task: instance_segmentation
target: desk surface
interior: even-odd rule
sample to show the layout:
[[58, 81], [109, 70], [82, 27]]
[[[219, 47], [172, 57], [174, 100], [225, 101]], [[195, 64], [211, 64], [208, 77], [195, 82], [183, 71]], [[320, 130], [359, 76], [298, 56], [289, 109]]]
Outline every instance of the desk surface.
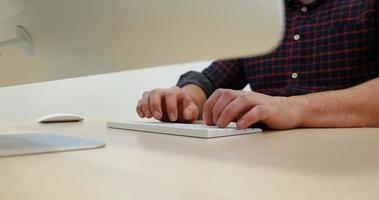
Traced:
[[32, 199], [45, 200], [69, 199], [74, 200], [92, 200], [101, 199], [120, 200], [131, 199], [136, 200], [145, 199], [180, 200], [207, 199], [262, 199], [266, 200], [277, 199], [283, 200], [308, 199], [377, 199], [379, 192], [379, 129], [370, 128], [354, 129], [300, 129], [206, 140], [202, 139], [107, 129], [104, 122], [88, 122], [81, 123], [51, 124], [43, 125], [0, 125], [0, 133], [49, 132], [99, 139], [107, 142], [107, 147], [102, 149], [6, 158], [0, 158], [0, 200]]

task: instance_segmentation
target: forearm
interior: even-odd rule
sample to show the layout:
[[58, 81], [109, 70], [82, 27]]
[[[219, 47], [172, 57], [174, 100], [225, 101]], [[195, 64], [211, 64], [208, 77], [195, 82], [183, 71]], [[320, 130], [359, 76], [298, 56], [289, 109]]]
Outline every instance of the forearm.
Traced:
[[289, 97], [300, 106], [302, 111], [299, 126], [304, 127], [379, 127], [379, 78], [375, 79], [354, 87], [342, 90], [316, 93], [301, 96]]

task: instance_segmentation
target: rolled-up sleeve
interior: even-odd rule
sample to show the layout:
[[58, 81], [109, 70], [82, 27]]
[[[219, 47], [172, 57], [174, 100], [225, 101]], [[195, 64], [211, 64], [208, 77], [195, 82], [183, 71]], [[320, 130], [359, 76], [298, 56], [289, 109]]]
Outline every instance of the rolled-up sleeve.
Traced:
[[234, 60], [215, 61], [208, 67], [201, 72], [191, 71], [183, 74], [180, 78], [176, 86], [183, 87], [189, 84], [194, 84], [198, 86], [203, 90], [208, 98], [215, 90], [219, 88], [234, 89], [242, 89], [246, 86], [247, 82], [243, 66], [242, 60], [238, 59]]

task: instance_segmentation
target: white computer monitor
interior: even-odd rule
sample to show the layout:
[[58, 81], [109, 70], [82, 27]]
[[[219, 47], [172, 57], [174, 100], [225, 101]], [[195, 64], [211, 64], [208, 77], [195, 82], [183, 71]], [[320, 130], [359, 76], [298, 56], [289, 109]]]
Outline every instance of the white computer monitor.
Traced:
[[[201, 60], [220, 59], [257, 55], [266, 53], [275, 48], [281, 42], [284, 26], [284, 17], [283, 0], [129, 0], [0, 0], [0, 86], [6, 86], [67, 78], [139, 68]], [[18, 25], [24, 27], [32, 38], [31, 47], [25, 48], [25, 44], [15, 45], [16, 40], [8, 41], [23, 34]]]

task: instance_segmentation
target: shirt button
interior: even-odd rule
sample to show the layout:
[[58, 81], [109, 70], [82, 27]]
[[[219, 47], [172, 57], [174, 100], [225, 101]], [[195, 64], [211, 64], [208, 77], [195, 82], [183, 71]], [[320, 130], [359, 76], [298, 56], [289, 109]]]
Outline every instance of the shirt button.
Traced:
[[300, 35], [296, 34], [295, 36], [294, 34], [294, 40], [296, 40], [296, 41], [300, 39]]
[[291, 76], [292, 79], [297, 79], [298, 78], [298, 74], [296, 73], [292, 73]]
[[305, 6], [301, 8], [301, 10], [303, 13], [307, 12], [308, 8], [307, 10], [307, 6], [306, 8]]

